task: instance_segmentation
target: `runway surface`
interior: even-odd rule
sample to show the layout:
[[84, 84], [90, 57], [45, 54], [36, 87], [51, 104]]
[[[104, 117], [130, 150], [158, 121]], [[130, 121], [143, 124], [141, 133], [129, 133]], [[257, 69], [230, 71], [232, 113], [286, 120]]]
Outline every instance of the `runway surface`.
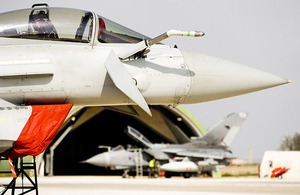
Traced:
[[[112, 195], [116, 194], [135, 195], [142, 194], [148, 195], [152, 194], [174, 195], [185, 194], [189, 195], [193, 194], [210, 195], [223, 194], [227, 195], [232, 194], [236, 195], [241, 194], [300, 194], [300, 180], [261, 179], [257, 178], [222, 178], [218, 179], [206, 178], [194, 178], [186, 179], [179, 177], [175, 177], [171, 179], [162, 178], [154, 179], [150, 179], [146, 177], [138, 178], [122, 179], [121, 177], [113, 176], [114, 177], [106, 176], [56, 176], [52, 177], [38, 177], [39, 194], [44, 195], [61, 194], [65, 195], [94, 194], [107, 194]], [[3, 177], [0, 180], [0, 184], [8, 184], [12, 178]], [[19, 186], [22, 180], [17, 179]], [[10, 190], [5, 193], [7, 194], [11, 194]], [[16, 194], [22, 193], [19, 189]], [[35, 191], [28, 193], [29, 194], [35, 194]]]

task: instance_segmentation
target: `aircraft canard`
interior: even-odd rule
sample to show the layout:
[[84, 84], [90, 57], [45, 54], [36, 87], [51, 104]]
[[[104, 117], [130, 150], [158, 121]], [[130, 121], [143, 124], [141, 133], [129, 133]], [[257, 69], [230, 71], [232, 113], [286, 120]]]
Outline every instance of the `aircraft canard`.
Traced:
[[[152, 39], [89, 11], [61, 8], [54, 8], [39, 4], [29, 9], [19, 10], [0, 14], [0, 99], [16, 106], [29, 105], [70, 104], [88, 106], [138, 105], [151, 116], [148, 105], [168, 105], [197, 103], [229, 97], [264, 89], [287, 83], [290, 81], [267, 73], [224, 60], [219, 59], [201, 54], [184, 51], [157, 43], [171, 36], [185, 36], [202, 37], [204, 33], [197, 31], [182, 31], [172, 30]], [[7, 131], [2, 125], [1, 123], [1, 131]]]

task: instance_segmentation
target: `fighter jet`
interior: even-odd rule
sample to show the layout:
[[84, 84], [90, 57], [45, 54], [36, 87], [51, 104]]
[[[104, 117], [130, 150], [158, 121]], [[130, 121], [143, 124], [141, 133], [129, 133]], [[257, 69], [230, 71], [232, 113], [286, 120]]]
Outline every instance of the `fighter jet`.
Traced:
[[8, 157], [15, 158], [30, 155], [39, 155], [53, 139], [67, 115], [73, 105], [90, 106], [114, 106], [137, 105], [150, 115], [149, 105], [168, 105], [197, 103], [244, 94], [288, 83], [289, 81], [276, 76], [231, 62], [197, 53], [180, 50], [160, 43], [164, 39], [173, 36], [203, 37], [205, 33], [198, 31], [192, 31], [170, 30], [152, 39], [114, 22], [100, 15], [89, 11], [63, 8], [53, 8], [45, 4], [34, 4], [32, 8], [8, 12], [0, 14], [0, 153]]
[[[132, 127], [128, 126], [126, 130], [126, 133], [135, 140], [144, 146], [142, 159], [140, 165], [145, 167], [150, 159], [154, 158], [162, 164], [161, 169], [166, 172], [164, 176], [169, 177], [176, 174], [180, 174], [187, 178], [191, 177], [192, 174], [200, 172], [210, 174], [217, 167], [221, 167], [228, 164], [227, 160], [233, 157], [229, 147], [240, 128], [242, 123], [247, 117], [247, 113], [233, 113], [223, 119], [213, 127], [202, 137], [192, 137], [190, 142], [182, 144], [164, 144], [152, 143], [143, 135], [137, 130]], [[108, 167], [112, 167], [112, 169], [134, 170], [138, 162], [132, 157], [134, 156], [133, 152], [127, 151], [122, 147], [122, 150], [117, 149], [98, 154], [84, 161], [85, 162], [97, 166]]]
[[98, 154], [86, 160], [79, 162], [82, 163], [86, 163], [101, 167], [108, 167], [112, 170], [124, 170], [122, 177], [127, 178], [129, 177], [129, 172], [132, 171], [130, 172], [136, 171], [137, 167], [139, 167], [142, 171], [146, 168], [147, 170], [149, 160], [151, 160], [149, 155], [147, 155], [141, 151], [132, 149], [126, 150], [125, 149], [122, 145], [118, 145], [110, 150], [109, 151]]

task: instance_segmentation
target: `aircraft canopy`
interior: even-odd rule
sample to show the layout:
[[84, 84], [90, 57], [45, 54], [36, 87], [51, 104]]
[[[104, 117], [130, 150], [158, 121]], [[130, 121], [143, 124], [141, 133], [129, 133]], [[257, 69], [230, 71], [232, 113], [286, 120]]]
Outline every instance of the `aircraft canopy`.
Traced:
[[149, 37], [147, 37], [98, 15], [96, 15], [91, 12], [80, 10], [61, 8], [38, 7], [38, 8], [27, 9], [3, 13], [0, 14], [0, 37], [47, 40], [60, 41], [90, 43], [93, 39], [93, 35], [98, 37], [94, 40], [103, 43], [136, 43]]

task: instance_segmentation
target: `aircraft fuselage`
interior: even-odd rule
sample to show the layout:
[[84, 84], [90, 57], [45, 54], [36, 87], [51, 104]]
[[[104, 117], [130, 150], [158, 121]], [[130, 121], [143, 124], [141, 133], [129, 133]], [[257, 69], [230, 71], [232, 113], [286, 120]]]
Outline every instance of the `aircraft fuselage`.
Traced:
[[[71, 43], [61, 44], [60, 42], [31, 40], [21, 40], [22, 44], [20, 44], [20, 40], [3, 38], [0, 38], [0, 42], [4, 43], [0, 48], [0, 98], [16, 104], [36, 104], [59, 103], [66, 103], [70, 102], [80, 105], [120, 105], [133, 104], [133, 102], [116, 87], [107, 73], [104, 63], [111, 49], [118, 51], [125, 46], [110, 48], [99, 46], [86, 45], [82, 43], [70, 44]], [[181, 103], [189, 89], [191, 84], [191, 72], [184, 63], [184, 59], [179, 50], [160, 45], [155, 47], [155, 51], [148, 54], [151, 57], [134, 60], [127, 60], [122, 63], [134, 80], [131, 81], [135, 83], [145, 98], [148, 104], [172, 104]]]

